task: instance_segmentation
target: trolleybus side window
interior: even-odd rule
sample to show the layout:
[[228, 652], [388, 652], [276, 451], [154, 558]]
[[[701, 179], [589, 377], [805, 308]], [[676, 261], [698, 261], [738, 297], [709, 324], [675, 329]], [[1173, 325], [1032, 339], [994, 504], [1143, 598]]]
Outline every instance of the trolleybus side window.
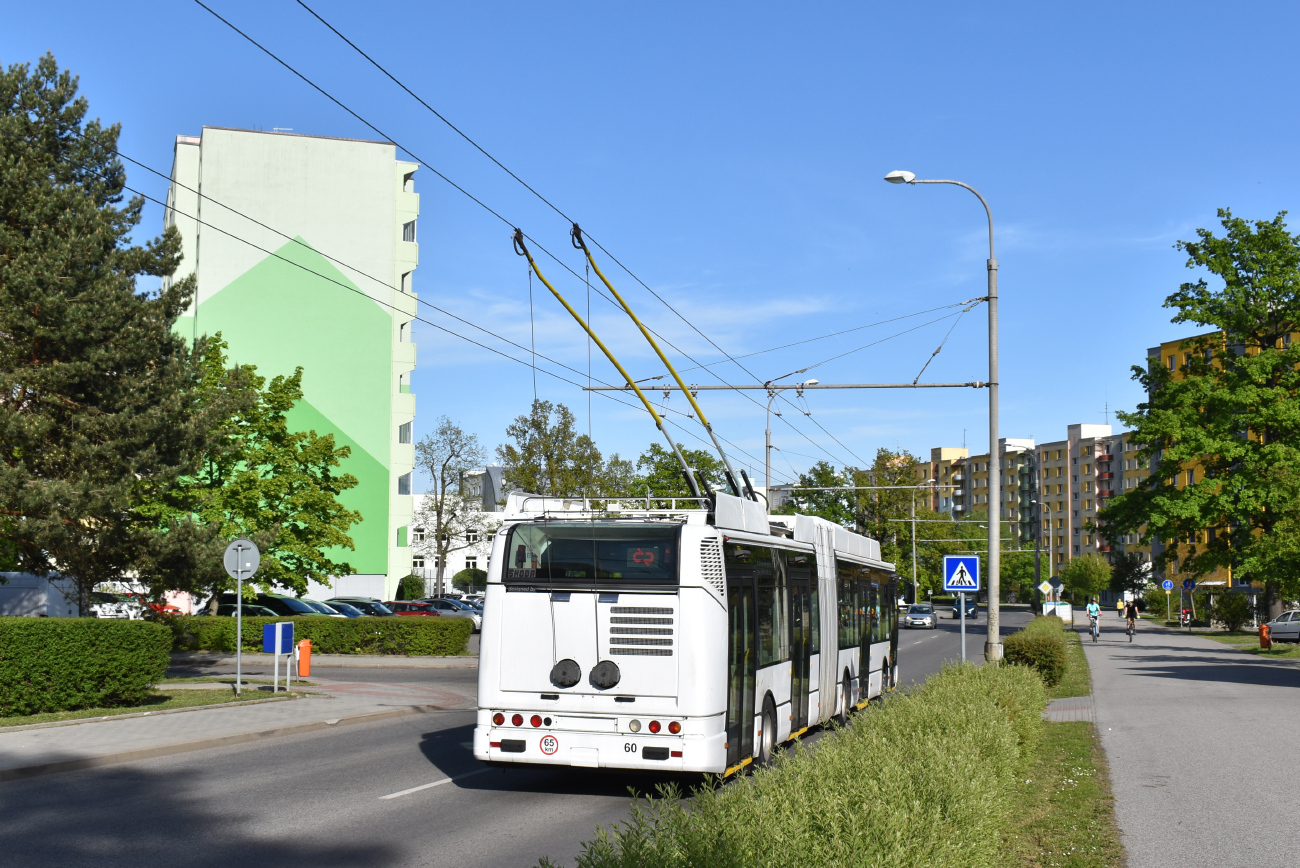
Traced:
[[844, 649], [855, 647], [859, 644], [861, 636], [861, 604], [857, 574], [857, 565], [848, 562], [836, 560], [839, 596], [838, 604], [839, 648]]
[[809, 599], [806, 609], [806, 617], [810, 620], [808, 625], [810, 654], [819, 653], [820, 641], [818, 586], [818, 576], [815, 554], [802, 552], [786, 552], [787, 568], [790, 588], [808, 585]]
[[788, 637], [786, 588], [783, 559], [772, 548], [731, 541], [725, 547], [727, 576], [738, 581], [753, 580], [756, 585], [757, 666], [761, 667], [788, 660]]
[[550, 586], [567, 588], [656, 585], [677, 585], [679, 525], [589, 523], [541, 523], [519, 524], [511, 530], [507, 543], [503, 581], [509, 585]]
[[862, 585], [866, 599], [866, 610], [869, 623], [868, 628], [869, 635], [866, 644], [882, 641], [881, 616], [881, 597], [879, 585], [874, 580], [874, 571], [864, 567], [861, 572]]

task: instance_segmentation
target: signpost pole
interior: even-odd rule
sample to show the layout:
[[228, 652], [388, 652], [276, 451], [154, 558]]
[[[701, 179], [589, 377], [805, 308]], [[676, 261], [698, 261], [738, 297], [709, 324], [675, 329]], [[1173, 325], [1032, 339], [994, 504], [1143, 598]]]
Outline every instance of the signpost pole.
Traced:
[[959, 592], [961, 651], [961, 660], [964, 665], [967, 661], [966, 650], [966, 626], [965, 603], [965, 592]]
[[1167, 621], [1171, 620], [1171, 598], [1170, 591], [1166, 590], [1167, 614], [1166, 622]]
[[[227, 573], [236, 583], [236, 621], [237, 625], [235, 693], [237, 697], [242, 695], [242, 582], [255, 574], [260, 565], [260, 551], [254, 543], [246, 539], [237, 539], [228, 545], [223, 556], [223, 564]], [[218, 594], [218, 605], [221, 600]]]
[[236, 647], [237, 669], [235, 687], [235, 695], [242, 698], [242, 581], [236, 577], [237, 640]]

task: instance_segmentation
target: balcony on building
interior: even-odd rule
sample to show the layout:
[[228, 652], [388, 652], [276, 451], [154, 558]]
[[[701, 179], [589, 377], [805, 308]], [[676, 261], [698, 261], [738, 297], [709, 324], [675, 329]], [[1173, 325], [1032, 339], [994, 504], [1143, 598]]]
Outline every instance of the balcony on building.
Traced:
[[1113, 491], [1106, 490], [1096, 492], [1097, 497], [1103, 499], [1112, 497], [1117, 493]]
[[1098, 472], [1097, 477], [1099, 479], [1110, 479], [1114, 478], [1114, 474], [1109, 471]]
[[963, 478], [963, 473], [954, 473], [951, 477], [951, 483], [958, 483], [962, 482]]

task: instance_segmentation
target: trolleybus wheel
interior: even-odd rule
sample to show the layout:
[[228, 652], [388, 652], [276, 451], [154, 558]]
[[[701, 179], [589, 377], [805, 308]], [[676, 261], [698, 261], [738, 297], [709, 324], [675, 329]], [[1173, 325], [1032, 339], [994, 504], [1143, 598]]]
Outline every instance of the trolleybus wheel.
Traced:
[[847, 670], [844, 674], [842, 684], [843, 702], [842, 711], [839, 718], [839, 722], [843, 725], [847, 725], [850, 717], [851, 701], [851, 682]]
[[893, 689], [893, 670], [888, 660], [885, 660], [882, 669], [882, 680], [881, 691], [882, 695]]
[[759, 744], [759, 754], [757, 758], [757, 765], [761, 767], [769, 766], [772, 761], [776, 744], [777, 729], [776, 716], [771, 697], [769, 696], [765, 699], [762, 717], [762, 729]]

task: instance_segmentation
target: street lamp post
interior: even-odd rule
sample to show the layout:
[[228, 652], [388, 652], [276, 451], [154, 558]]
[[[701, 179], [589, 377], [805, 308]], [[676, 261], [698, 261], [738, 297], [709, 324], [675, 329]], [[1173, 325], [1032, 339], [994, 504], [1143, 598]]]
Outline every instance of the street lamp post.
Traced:
[[998, 396], [999, 389], [997, 297], [997, 261], [995, 257], [993, 223], [989, 205], [982, 195], [970, 185], [954, 180], [918, 179], [913, 172], [895, 171], [884, 177], [886, 181], [896, 184], [949, 184], [963, 187], [977, 196], [985, 209], [989, 228], [989, 257], [987, 261], [989, 356], [988, 388], [989, 392], [989, 446], [991, 459], [999, 465], [997, 474], [989, 473], [989, 504], [997, 504], [998, 514], [990, 516], [988, 527], [988, 586], [989, 600], [987, 638], [985, 649], [986, 660], [1001, 661], [1003, 649], [1000, 633], [1000, 531], [1002, 502], [1001, 497], [1001, 457], [999, 453]]
[[[767, 488], [769, 505], [771, 503], [770, 454], [772, 448], [771, 441], [770, 420], [772, 402], [779, 393], [791, 387], [771, 387], [771, 383], [790, 375], [784, 375], [764, 383], [768, 388], [768, 395], [765, 437], [765, 467], [764, 484]], [[804, 387], [819, 384], [819, 380], [814, 378], [792, 386], [801, 394]], [[802, 371], [796, 371], [795, 373], [802, 373]]]
[[937, 481], [933, 478], [913, 488], [912, 495], [910, 516], [912, 527], [911, 539], [912, 557], [913, 603], [919, 603], [918, 559], [917, 555], [915, 501], [916, 490], [922, 486], [929, 487]]

